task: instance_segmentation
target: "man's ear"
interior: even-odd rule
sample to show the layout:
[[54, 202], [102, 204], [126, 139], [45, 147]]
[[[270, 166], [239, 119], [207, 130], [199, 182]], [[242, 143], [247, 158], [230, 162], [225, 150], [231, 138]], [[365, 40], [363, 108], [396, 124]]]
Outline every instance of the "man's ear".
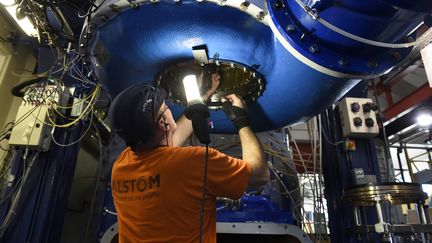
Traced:
[[170, 127], [169, 125], [170, 124], [166, 122], [165, 119], [160, 119], [158, 124], [159, 128], [163, 131], [168, 131]]

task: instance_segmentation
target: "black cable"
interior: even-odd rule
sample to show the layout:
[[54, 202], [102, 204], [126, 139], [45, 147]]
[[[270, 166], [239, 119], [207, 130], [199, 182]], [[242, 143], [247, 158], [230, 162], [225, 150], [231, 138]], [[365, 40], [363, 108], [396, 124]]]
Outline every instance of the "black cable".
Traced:
[[61, 4], [66, 4], [73, 8], [73, 9], [77, 10], [78, 14], [81, 12], [84, 14], [86, 14], [85, 10], [82, 9], [82, 8], [75, 4], [69, 1], [65, 0], [63, 1], [59, 1], [54, 4], [58, 4], [56, 5]]
[[[104, 4], [106, 0], [103, 0], [100, 4], [96, 6], [97, 5], [94, 5], [96, 1], [94, 1], [90, 2], [90, 6], [86, 14], [84, 15], [79, 15], [78, 13], [78, 17], [81, 18], [89, 17], [90, 15], [94, 13]], [[93, 6], [94, 8], [92, 11]], [[87, 22], [90, 23], [90, 22], [91, 21]]]
[[11, 94], [17, 97], [23, 97], [25, 93], [25, 91], [21, 91], [25, 88], [31, 85], [38, 83], [43, 80], [43, 78], [37, 77], [37, 78], [25, 81], [14, 86], [11, 90]]
[[[47, 99], [43, 99], [43, 100], [44, 101], [40, 102], [24, 114], [14, 122], [10, 122], [6, 124], [4, 129], [0, 132], [0, 141], [4, 139], [3, 137], [9, 134], [7, 133], [12, 131], [12, 129], [22, 122], [26, 120], [29, 116], [33, 114], [33, 112], [41, 106]], [[13, 88], [17, 88], [16, 92], [20, 92], [19, 85], [24, 85], [25, 82], [21, 83]], [[8, 124], [9, 124], [11, 123], [13, 124], [10, 128], [6, 129]], [[52, 93], [46, 98], [52, 98], [50, 97], [54, 94]], [[47, 83], [45, 82], [41, 85], [46, 85]], [[42, 87], [44, 87], [43, 92], [45, 91], [45, 86]], [[23, 86], [21, 86], [21, 89], [25, 87]], [[36, 118], [38, 116], [37, 114]]]
[[7, 215], [5, 217], [3, 222], [0, 227], [0, 239], [2, 239], [7, 229], [11, 222], [15, 217], [16, 213], [15, 211], [17, 207], [19, 202], [20, 202], [22, 189], [23, 188], [32, 169], [34, 163], [38, 157], [39, 156], [39, 152], [35, 152], [27, 170], [23, 176], [22, 174], [22, 180], [18, 189], [18, 190], [15, 195], [11, 202]]
[[4, 195], [1, 201], [0, 202], [0, 206], [3, 206], [4, 203], [9, 202], [9, 198], [11, 198], [14, 193], [18, 190], [21, 185], [23, 177], [24, 176], [21, 176], [16, 180], [16, 184], [15, 182], [14, 186], [8, 194]]
[[[6, 192], [9, 186], [7, 185], [4, 193], [5, 193], [2, 197], [0, 201], [0, 207], [3, 206], [4, 203], [8, 202], [9, 197], [11, 197], [19, 187], [20, 184], [23, 177], [22, 178], [22, 174], [18, 179], [17, 178], [14, 184], [13, 182], [13, 187], [7, 195]], [[2, 184], [7, 184], [6, 180], [4, 177], [9, 171], [12, 166], [13, 165], [14, 165], [16, 153], [14, 152], [13, 156], [8, 164], [1, 173], [0, 175], [0, 179]], [[4, 153], [4, 154], [1, 160], [0, 160], [4, 165], [7, 161], [6, 160], [6, 155], [8, 155], [8, 153]]]
[[[39, 161], [38, 165], [42, 167], [43, 168], [39, 171], [41, 172], [38, 177], [39, 177], [37, 184], [34, 185], [32, 189], [36, 196], [36, 200], [34, 202], [30, 215], [30, 226], [27, 232], [29, 232], [26, 237], [25, 243], [26, 242], [31, 242], [31, 241], [35, 226], [36, 226], [39, 219], [37, 216], [39, 212], [40, 208], [43, 203], [43, 197], [42, 193], [44, 190], [45, 179], [48, 173], [48, 169], [50, 164], [46, 160], [42, 161]], [[24, 167], [25, 169], [25, 164]]]
[[[16, 196], [18, 199], [14, 198], [12, 203], [11, 204], [8, 214], [12, 212], [15, 216], [16, 215], [15, 210], [16, 207], [15, 202], [15, 200], [18, 205], [21, 195], [21, 191], [23, 187], [24, 187], [28, 177], [31, 169], [32, 169], [33, 164], [38, 156], [39, 156], [39, 152], [37, 152], [33, 153], [33, 157], [28, 167], [29, 167], [27, 171], [26, 170], [26, 162], [28, 154], [28, 148], [30, 141], [31, 140], [29, 140], [26, 146], [27, 146], [25, 153], [23, 157], [23, 170], [22, 174], [24, 175], [23, 183], [17, 192]], [[40, 180], [37, 191], [36, 196], [37, 194], [36, 201], [33, 207], [31, 219], [33, 220], [38, 209], [40, 205], [41, 200], [41, 193], [43, 181], [41, 180]], [[44, 178], [46, 172], [45, 168], [49, 165], [46, 162], [43, 171], [42, 169], [42, 174], [40, 178]], [[33, 133], [35, 127], [32, 127], [31, 131], [30, 132], [29, 137], [31, 137]], [[44, 93], [46, 88], [46, 84], [43, 87], [42, 93]], [[41, 110], [40, 108], [36, 116], [37, 117], [39, 117]], [[6, 231], [11, 221], [9, 221], [5, 228]], [[34, 224], [31, 224], [30, 231], [31, 233], [33, 228]], [[0, 232], [3, 236], [4, 232], [4, 231]], [[4, 219], [6, 220], [8, 216]], [[2, 226], [3, 228], [3, 223]]]
[[207, 176], [208, 158], [208, 149], [209, 145], [207, 143], [206, 146], [206, 156], [204, 169], [203, 188], [201, 205], [200, 214], [200, 232], [199, 243], [202, 243], [203, 227], [204, 210], [205, 202], [206, 188], [207, 180]]
[[[0, 141], [4, 139], [4, 135], [5, 137], [14, 128], [19, 124], [24, 121], [31, 115], [32, 115], [34, 111], [42, 105], [47, 99], [43, 99], [43, 100], [44, 101], [40, 102], [24, 114], [14, 122], [10, 122], [6, 124], [4, 129], [0, 132]], [[21, 90], [26, 87], [30, 85], [31, 85], [31, 81], [37, 83], [36, 80], [41, 79], [38, 81], [45, 81], [41, 84], [41, 88], [43, 85], [43, 91], [44, 93], [47, 84], [46, 80], [44, 80], [41, 78], [37, 78], [35, 79], [29, 80], [19, 84], [13, 87], [11, 91], [12, 94], [19, 97], [23, 97], [25, 95], [21, 96], [22, 92]], [[6, 129], [8, 124], [12, 124], [11, 128]], [[52, 92], [47, 98], [52, 98], [50, 97], [54, 94]], [[39, 110], [38, 115], [40, 111], [41, 110]]]

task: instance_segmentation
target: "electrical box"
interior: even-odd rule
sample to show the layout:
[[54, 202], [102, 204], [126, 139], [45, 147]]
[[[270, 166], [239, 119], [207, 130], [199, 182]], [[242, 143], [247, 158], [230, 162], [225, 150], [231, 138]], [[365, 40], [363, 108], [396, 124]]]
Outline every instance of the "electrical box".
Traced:
[[30, 88], [24, 95], [22, 104], [19, 108], [16, 116], [14, 126], [9, 141], [9, 145], [19, 146], [23, 146], [43, 151], [48, 151], [51, 140], [51, 135], [52, 127], [46, 124], [51, 124], [54, 119], [51, 115], [51, 121], [48, 116], [51, 108], [59, 99], [58, 91], [56, 90], [54, 86], [47, 86], [41, 87]]
[[379, 130], [376, 117], [376, 113], [377, 107], [372, 101], [372, 99], [364, 98], [353, 98], [347, 97], [342, 100], [338, 105], [340, 113], [343, 135], [345, 137], [373, 137], [379, 133]]
[[15, 125], [12, 131], [11, 136], [9, 140], [9, 145], [22, 146], [27, 146], [31, 148], [38, 149], [44, 151], [48, 150], [51, 138], [50, 134], [51, 130], [50, 126], [44, 124], [43, 122], [48, 122], [48, 107], [45, 105], [36, 106], [31, 104], [22, 104], [19, 109], [15, 121]]

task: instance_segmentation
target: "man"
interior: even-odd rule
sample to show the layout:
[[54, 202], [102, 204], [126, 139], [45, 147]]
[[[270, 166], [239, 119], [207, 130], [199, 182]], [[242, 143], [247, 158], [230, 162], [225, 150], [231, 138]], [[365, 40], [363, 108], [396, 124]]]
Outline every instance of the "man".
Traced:
[[[132, 86], [120, 94], [114, 101], [110, 111], [114, 128], [125, 141], [128, 146], [117, 159], [112, 169], [112, 191], [118, 219], [120, 243], [139, 242], [199, 242], [200, 234], [200, 212], [206, 151], [206, 147], [181, 147], [193, 131], [191, 121], [182, 116], [176, 123], [166, 103], [163, 89], [141, 84]], [[204, 214], [202, 242], [216, 243], [216, 197], [226, 197], [238, 200], [248, 186], [256, 190], [268, 181], [269, 174], [260, 142], [250, 128], [246, 115], [244, 102], [235, 95], [229, 95], [226, 102], [230, 102], [229, 116], [239, 130], [243, 156], [242, 160], [228, 156], [213, 149], [208, 150], [208, 170]], [[202, 96], [206, 101], [215, 91], [219, 82], [219, 74], [212, 74], [212, 88]]]

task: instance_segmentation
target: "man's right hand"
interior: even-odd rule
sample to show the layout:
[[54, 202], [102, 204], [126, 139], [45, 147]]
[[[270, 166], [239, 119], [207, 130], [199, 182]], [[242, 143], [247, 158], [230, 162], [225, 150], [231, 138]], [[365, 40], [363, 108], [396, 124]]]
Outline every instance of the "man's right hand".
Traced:
[[[261, 144], [249, 125], [249, 123], [245, 109], [246, 105], [244, 101], [241, 98], [234, 94], [226, 96], [227, 101], [222, 99], [224, 111], [235, 126], [239, 131], [240, 138], [243, 157], [242, 155], [243, 160], [250, 164], [252, 168], [252, 174], [249, 180], [248, 186], [256, 190], [260, 188], [263, 185], [268, 182], [269, 178], [269, 172]], [[230, 102], [230, 104], [224, 103], [226, 102]]]
[[[227, 96], [226, 95], [226, 100], [227, 100], [231, 103], [232, 103], [233, 106], [236, 106], [240, 108], [245, 109], [246, 107], [246, 105], [243, 99], [242, 99], [235, 94], [231, 94]], [[223, 103], [225, 99], [222, 99], [222, 101]]]
[[228, 99], [222, 99], [222, 106], [224, 111], [229, 119], [231, 120], [238, 131], [244, 127], [250, 126], [250, 125], [247, 113], [245, 109], [245, 102], [235, 94], [231, 94], [226, 97]]

